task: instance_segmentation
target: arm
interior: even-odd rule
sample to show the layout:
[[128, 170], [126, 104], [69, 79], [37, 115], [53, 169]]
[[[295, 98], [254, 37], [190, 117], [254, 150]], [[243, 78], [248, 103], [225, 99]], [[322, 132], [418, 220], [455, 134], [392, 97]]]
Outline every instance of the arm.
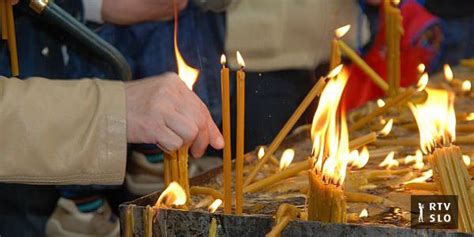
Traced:
[[218, 150], [223, 147], [223, 138], [202, 101], [173, 73], [167, 73], [162, 75], [126, 83], [110, 81], [88, 79], [69, 81], [51, 80], [36, 78], [24, 80], [0, 78], [0, 182], [40, 184], [118, 184], [124, 181], [127, 143], [155, 143], [165, 151], [173, 151], [185, 145], [190, 146], [192, 155], [197, 158], [202, 155], [209, 144]]
[[97, 183], [102, 184], [117, 184], [123, 181], [125, 169], [126, 145], [126, 119], [125, 96], [123, 88], [123, 83], [97, 80], [59, 81], [34, 78], [24, 81], [16, 79], [0, 78], [0, 151], [1, 155], [0, 178], [2, 182], [38, 183], [43, 184], [64, 184], [68, 183], [83, 184]]

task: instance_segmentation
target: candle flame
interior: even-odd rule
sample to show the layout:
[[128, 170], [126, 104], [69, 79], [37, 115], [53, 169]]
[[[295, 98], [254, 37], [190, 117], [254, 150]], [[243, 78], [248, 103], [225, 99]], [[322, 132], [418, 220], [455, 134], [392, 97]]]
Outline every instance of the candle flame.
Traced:
[[400, 2], [400, 0], [392, 0], [393, 4], [396, 6], [398, 6]]
[[174, 39], [174, 48], [177, 66], [178, 70], [178, 74], [180, 78], [186, 85], [191, 91], [193, 87], [193, 86], [197, 79], [199, 75], [199, 70], [196, 69], [189, 66], [185, 61], [179, 49], [178, 44], [178, 26], [177, 17], [175, 17]]
[[350, 24], [343, 26], [335, 30], [335, 34], [337, 38], [341, 38], [350, 30], [351, 26]]
[[402, 184], [416, 183], [420, 183], [425, 182], [433, 176], [433, 171], [431, 168], [430, 170], [423, 172], [421, 176], [405, 182]]
[[398, 167], [399, 165], [399, 161], [394, 159], [395, 152], [393, 151], [391, 151], [386, 157], [379, 165], [379, 167], [386, 167], [384, 168], [389, 169], [393, 167]]
[[215, 213], [215, 212], [221, 205], [223, 201], [220, 199], [216, 199], [209, 205], [208, 210], [211, 213]]
[[415, 169], [419, 170], [423, 170], [425, 164], [423, 163], [425, 162], [418, 162], [414, 164], [413, 167]]
[[454, 95], [446, 90], [434, 89], [426, 89], [428, 96], [427, 100], [422, 104], [415, 105], [411, 103], [408, 104], [414, 116], [418, 126], [420, 135], [420, 148], [423, 153], [428, 154], [432, 152], [435, 147], [443, 146], [447, 146], [455, 140], [456, 130], [455, 132], [456, 120], [454, 109]]
[[363, 209], [360, 213], [359, 216], [359, 218], [367, 218], [368, 216], [368, 210], [367, 209]]
[[385, 106], [385, 104], [384, 100], [380, 99], [378, 99], [377, 102], [376, 101], [378, 107], [380, 107], [380, 108]]
[[471, 163], [471, 159], [470, 156], [466, 155], [464, 155], [462, 156], [464, 164], [468, 167], [469, 167]]
[[462, 87], [462, 91], [467, 92], [469, 92], [471, 89], [471, 82], [467, 80], [465, 80], [464, 82], [463, 80]]
[[466, 121], [474, 121], [474, 113], [469, 113], [466, 118]]
[[265, 154], [265, 151], [263, 146], [262, 146], [258, 149], [257, 156], [259, 160], [263, 158]]
[[166, 189], [162, 192], [157, 201], [155, 204], [155, 208], [170, 207], [173, 205], [183, 205], [186, 203], [187, 199], [186, 194], [184, 190], [179, 184], [175, 182], [171, 182]]
[[222, 54], [220, 60], [221, 65], [224, 67], [226, 63], [226, 58], [225, 54]]
[[419, 170], [423, 170], [424, 166], [423, 158], [423, 154], [422, 154], [421, 150], [417, 150], [416, 152], [415, 159], [415, 165], [414, 163], [413, 168]]
[[384, 126], [382, 130], [380, 130], [378, 134], [381, 136], [386, 136], [391, 132], [393, 125], [393, 119], [390, 119]]
[[362, 152], [357, 152], [357, 157], [353, 157], [355, 158], [353, 162], [352, 163], [351, 167], [359, 169], [363, 168], [368, 162], [369, 160], [369, 152], [366, 146], [364, 146], [361, 151]]
[[238, 50], [236, 53], [237, 60], [240, 67], [243, 68], [246, 66], [245, 63], [245, 62], [240, 52]]
[[340, 64], [330, 71], [326, 77], [329, 78], [333, 78], [337, 76], [342, 71], [343, 65], [344, 64]]
[[428, 83], [429, 79], [429, 77], [428, 73], [425, 72], [420, 78], [417, 84], [417, 90], [419, 91], [423, 91], [426, 87]]
[[355, 162], [359, 159], [359, 151], [357, 150], [352, 150], [349, 155], [347, 163], [349, 165], [352, 167]]
[[418, 72], [420, 73], [424, 73], [426, 69], [426, 66], [422, 63], [420, 63], [417, 67]]
[[444, 72], [445, 78], [448, 82], [451, 82], [452, 81], [454, 77], [453, 72], [451, 68], [448, 64], [444, 64], [443, 68]]
[[311, 133], [313, 141], [312, 159], [315, 171], [321, 174], [325, 182], [340, 185], [343, 183], [345, 177], [347, 165], [349, 158], [349, 149], [348, 132], [345, 111], [342, 107], [339, 111], [339, 105], [343, 91], [348, 79], [348, 71], [344, 69], [338, 76], [330, 79], [321, 94], [317, 110], [313, 118]]
[[279, 169], [282, 170], [286, 169], [290, 165], [293, 160], [295, 153], [294, 149], [286, 149], [283, 153], [281, 158], [280, 160], [280, 164]]

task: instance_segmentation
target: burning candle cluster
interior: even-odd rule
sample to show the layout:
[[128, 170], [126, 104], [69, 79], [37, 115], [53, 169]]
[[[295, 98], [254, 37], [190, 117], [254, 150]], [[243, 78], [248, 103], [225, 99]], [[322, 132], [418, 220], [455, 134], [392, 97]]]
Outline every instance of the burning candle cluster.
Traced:
[[342, 186], [346, 174], [347, 162], [350, 155], [348, 130], [343, 106], [339, 106], [340, 101], [348, 76], [345, 70], [337, 76], [330, 79], [321, 95], [318, 107], [313, 120], [311, 131], [311, 136], [313, 140], [313, 153], [310, 160], [312, 169], [308, 172], [310, 186], [308, 197], [308, 219], [326, 222], [337, 223], [342, 223], [346, 222], [346, 202]]
[[[376, 193], [390, 190], [390, 194], [400, 195], [417, 190], [429, 191], [435, 194], [458, 195], [460, 208], [459, 231], [474, 232], [473, 208], [471, 202], [471, 177], [468, 170], [471, 165], [470, 157], [463, 154], [458, 146], [452, 145], [456, 137], [456, 116], [454, 110], [454, 93], [465, 96], [470, 88], [470, 81], [455, 79], [449, 66], [445, 66], [445, 77], [444, 86], [427, 87], [429, 78], [422, 63], [418, 67], [420, 81], [415, 85], [400, 89], [400, 39], [403, 32], [398, 1], [386, 0], [382, 8], [385, 12], [387, 55], [387, 79], [383, 79], [354, 51], [341, 39], [350, 29], [350, 24], [335, 30], [335, 37], [331, 43], [330, 72], [315, 84], [273, 140], [268, 146], [261, 146], [252, 154], [244, 154], [245, 94], [245, 63], [241, 54], [236, 54], [239, 67], [236, 73], [236, 141], [232, 143], [231, 132], [230, 93], [231, 78], [225, 55], [221, 57], [222, 128], [225, 144], [223, 152], [223, 176], [216, 176], [214, 186], [190, 186], [187, 171], [187, 147], [165, 155], [165, 180], [168, 187], [161, 195], [153, 208], [147, 207], [143, 216], [147, 224], [145, 230], [146, 235], [151, 233], [151, 221], [159, 208], [198, 209], [209, 206], [210, 217], [209, 236], [218, 236], [218, 221], [214, 213], [222, 203], [224, 214], [250, 214], [265, 205], [272, 206], [276, 224], [266, 236], [279, 236], [289, 223], [295, 219], [332, 223], [370, 223], [377, 210], [370, 208], [369, 204], [397, 210], [391, 217], [402, 214], [397, 202]], [[340, 65], [342, 53], [366, 73], [370, 79], [389, 96], [374, 102], [374, 108], [347, 123], [345, 109], [341, 99], [350, 73]], [[294, 126], [316, 97], [320, 99], [311, 124], [296, 129], [292, 136], [299, 130], [312, 145], [302, 152], [297, 148], [284, 143]], [[191, 88], [200, 72], [186, 65], [179, 51], [175, 35], [175, 50], [180, 78]], [[474, 121], [474, 112], [457, 115], [462, 121]], [[456, 142], [474, 143], [474, 137], [467, 135]], [[355, 202], [366, 204], [354, 210], [350, 204]], [[191, 195], [204, 197], [196, 204], [191, 199]], [[234, 170], [232, 160], [232, 145], [236, 148]], [[260, 199], [271, 199], [270, 204], [257, 203]], [[299, 203], [290, 197], [303, 197], [304, 202]], [[419, 141], [415, 133], [406, 132], [419, 128]], [[254, 156], [254, 160], [248, 159], [247, 155]], [[352, 110], [350, 115], [359, 112]], [[275, 154], [281, 155], [279, 161]]]
[[427, 89], [428, 97], [426, 103], [417, 105], [409, 104], [410, 108], [414, 115], [420, 132], [420, 144], [422, 152], [428, 155], [428, 160], [433, 168], [434, 180], [436, 184], [444, 195], [457, 195], [459, 202], [459, 230], [466, 232], [474, 232], [473, 208], [471, 203], [469, 194], [471, 186], [471, 178], [463, 159], [462, 153], [459, 147], [451, 144], [455, 141], [456, 133], [456, 117], [454, 109], [454, 95], [445, 90], [433, 89]]

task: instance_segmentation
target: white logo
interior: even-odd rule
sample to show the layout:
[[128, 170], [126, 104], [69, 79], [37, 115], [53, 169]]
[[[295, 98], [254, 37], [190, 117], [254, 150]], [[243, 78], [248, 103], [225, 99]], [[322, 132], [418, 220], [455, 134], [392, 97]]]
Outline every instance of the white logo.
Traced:
[[423, 223], [424, 222], [423, 218], [423, 214], [424, 204], [420, 203], [418, 203], [419, 205], [418, 204], [419, 212], [419, 216], [418, 221], [419, 223]]

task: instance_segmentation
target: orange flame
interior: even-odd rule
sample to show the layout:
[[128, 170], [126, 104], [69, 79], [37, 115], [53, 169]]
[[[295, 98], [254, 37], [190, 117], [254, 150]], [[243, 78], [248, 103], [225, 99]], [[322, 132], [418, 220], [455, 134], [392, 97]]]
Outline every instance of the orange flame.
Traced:
[[380, 99], [379, 98], [376, 102], [378, 107], [380, 107], [380, 108], [385, 106], [385, 104], [386, 104], [384, 100]]
[[454, 109], [454, 95], [446, 90], [434, 89], [426, 89], [428, 96], [427, 100], [423, 104], [415, 105], [409, 102], [409, 107], [414, 116], [418, 126], [420, 134], [420, 147], [423, 153], [427, 154], [432, 152], [435, 147], [444, 146], [448, 145], [455, 140], [455, 134], [456, 119]]
[[381, 136], [386, 136], [391, 132], [393, 125], [393, 119], [390, 119], [385, 125], [382, 130], [380, 130], [378, 134]]
[[369, 152], [366, 146], [364, 146], [359, 154], [359, 152], [356, 153], [358, 154], [357, 158], [353, 161], [352, 166], [353, 167], [359, 169], [363, 168], [368, 162], [369, 160]]
[[186, 194], [184, 190], [179, 184], [175, 182], [171, 182], [166, 189], [162, 192], [157, 201], [155, 204], [155, 208], [170, 207], [173, 205], [183, 205], [186, 203], [187, 199]]
[[474, 121], [474, 113], [469, 113], [466, 118], [465, 120], [468, 121]]
[[225, 54], [222, 54], [220, 60], [221, 65], [224, 67], [226, 63], [227, 59], [226, 61], [226, 57]]
[[245, 62], [240, 52], [238, 50], [236, 53], [237, 60], [240, 67], [243, 68], [246, 66], [245, 63]]
[[424, 90], [425, 89], [427, 85], [429, 80], [429, 76], [428, 73], [425, 72], [420, 78], [417, 84], [417, 90], [420, 91]]
[[466, 155], [462, 155], [463, 161], [466, 166], [469, 167], [471, 163], [471, 159], [470, 156]]
[[423, 170], [424, 166], [423, 158], [423, 154], [422, 154], [421, 150], [417, 150], [416, 152], [415, 159], [415, 165], [414, 163], [413, 168], [417, 169], [418, 170]]
[[335, 34], [337, 38], [341, 38], [350, 30], [351, 26], [350, 24], [343, 26], [335, 30]]
[[426, 69], [426, 66], [422, 63], [420, 63], [417, 67], [418, 72], [420, 73], [424, 73]]
[[463, 80], [462, 87], [462, 91], [467, 92], [469, 92], [471, 89], [471, 82], [467, 80], [465, 80], [464, 82]]
[[259, 160], [263, 158], [265, 154], [265, 151], [263, 146], [261, 146], [258, 151], [257, 154], [257, 156]]
[[433, 175], [433, 171], [431, 168], [430, 170], [423, 172], [421, 176], [408, 181], [404, 182], [404, 184], [415, 183], [421, 183], [426, 181], [432, 177]]
[[386, 157], [379, 165], [379, 167], [386, 167], [384, 168], [389, 169], [393, 167], [398, 167], [399, 165], [399, 161], [394, 159], [395, 152], [393, 151], [386, 156]]
[[340, 64], [330, 71], [326, 77], [329, 78], [333, 78], [337, 76], [341, 72], [343, 68], [343, 64]]
[[280, 164], [279, 169], [282, 170], [286, 169], [291, 163], [293, 160], [295, 153], [294, 149], [287, 149], [283, 152], [282, 156], [280, 160]]
[[343, 70], [338, 76], [330, 79], [321, 94], [318, 107], [313, 119], [311, 132], [313, 141], [313, 148], [312, 157], [315, 171], [321, 173], [325, 182], [340, 185], [343, 183], [346, 173], [347, 164], [350, 155], [349, 150], [348, 130], [346, 121], [345, 110], [341, 109], [339, 114], [339, 105], [343, 91], [348, 79], [348, 70]]
[[220, 207], [223, 202], [221, 199], [216, 199], [209, 205], [208, 210], [211, 213], [215, 213], [216, 210]]
[[187, 65], [179, 49], [178, 44], [178, 25], [177, 8], [175, 3], [175, 20], [174, 25], [175, 23], [174, 32], [174, 48], [177, 66], [178, 68], [178, 74], [180, 78], [187, 86], [191, 91], [193, 87], [193, 86], [197, 79], [199, 75], [199, 70], [198, 70]]
[[448, 82], [451, 82], [452, 81], [454, 77], [453, 72], [451, 69], [451, 68], [448, 64], [444, 64], [443, 68], [444, 72], [445, 78]]

